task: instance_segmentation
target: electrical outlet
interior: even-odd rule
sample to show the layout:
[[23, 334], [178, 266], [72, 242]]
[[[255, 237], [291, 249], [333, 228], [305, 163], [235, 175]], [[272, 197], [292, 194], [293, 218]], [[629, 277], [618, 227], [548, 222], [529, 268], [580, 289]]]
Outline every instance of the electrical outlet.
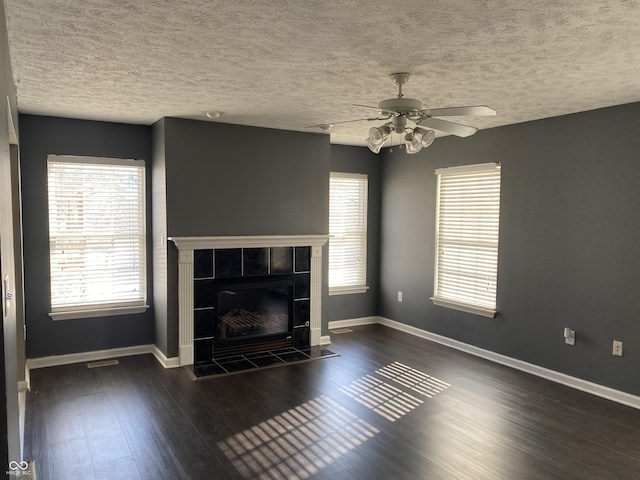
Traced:
[[613, 343], [612, 355], [617, 356], [623, 356], [623, 342], [621, 341], [614, 340]]
[[574, 331], [569, 328], [565, 328], [564, 331], [565, 343], [569, 345], [575, 345], [575, 340], [576, 336], [575, 331]]
[[398, 291], [397, 297], [398, 301], [398, 302], [402, 302], [403, 300], [403, 293], [402, 291]]

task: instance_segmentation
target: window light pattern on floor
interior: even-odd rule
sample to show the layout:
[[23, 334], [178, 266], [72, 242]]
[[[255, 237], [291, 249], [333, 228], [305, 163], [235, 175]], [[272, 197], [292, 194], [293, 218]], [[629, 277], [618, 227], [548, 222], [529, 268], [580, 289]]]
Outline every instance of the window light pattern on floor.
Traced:
[[451, 385], [436, 378], [397, 362], [392, 363], [376, 371], [376, 373], [394, 381], [406, 387], [415, 392], [430, 398], [443, 391]]
[[224, 440], [217, 445], [245, 479], [263, 479], [280, 480], [284, 478], [292, 480], [304, 480], [318, 473], [328, 465], [377, 434], [379, 430], [372, 426], [327, 397], [322, 396], [294, 408]]
[[405, 392], [370, 375], [366, 375], [347, 386], [339, 387], [341, 391], [363, 405], [384, 417], [388, 420], [393, 422], [401, 418], [419, 405], [423, 403], [421, 400]]

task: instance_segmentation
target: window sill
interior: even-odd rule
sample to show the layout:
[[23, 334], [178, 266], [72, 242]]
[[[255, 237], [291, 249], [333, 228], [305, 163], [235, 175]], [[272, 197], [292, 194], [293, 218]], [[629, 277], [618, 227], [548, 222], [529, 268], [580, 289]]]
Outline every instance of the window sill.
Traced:
[[329, 288], [329, 293], [328, 291], [329, 296], [337, 295], [354, 294], [366, 293], [370, 287], [366, 286], [350, 286], [348, 287], [337, 287]]
[[432, 302], [436, 305], [456, 310], [474, 314], [482, 316], [489, 318], [495, 318], [497, 311], [494, 309], [466, 304], [449, 300], [446, 300], [434, 297], [431, 297]]
[[143, 313], [150, 308], [148, 305], [141, 305], [139, 306], [117, 307], [87, 310], [63, 311], [49, 313], [50, 318], [55, 321], [64, 320], [79, 319], [125, 315]]

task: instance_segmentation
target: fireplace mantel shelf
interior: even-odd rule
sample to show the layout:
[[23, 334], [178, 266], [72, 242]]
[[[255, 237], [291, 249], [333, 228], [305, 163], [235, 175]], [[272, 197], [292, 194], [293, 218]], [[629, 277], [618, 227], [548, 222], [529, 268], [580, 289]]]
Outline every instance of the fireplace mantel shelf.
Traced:
[[167, 237], [176, 245], [179, 250], [189, 250], [213, 248], [240, 248], [263, 247], [304, 246], [321, 246], [325, 244], [330, 236], [327, 235], [268, 235], [264, 236], [209, 236]]

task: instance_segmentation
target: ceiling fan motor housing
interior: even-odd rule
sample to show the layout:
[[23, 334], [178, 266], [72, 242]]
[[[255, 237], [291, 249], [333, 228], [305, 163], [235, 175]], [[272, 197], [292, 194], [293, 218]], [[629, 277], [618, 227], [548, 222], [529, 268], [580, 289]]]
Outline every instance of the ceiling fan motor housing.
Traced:
[[394, 112], [402, 114], [407, 114], [418, 113], [422, 108], [422, 103], [420, 100], [409, 98], [400, 98], [396, 97], [396, 98], [387, 99], [379, 102], [378, 107], [381, 110]]

